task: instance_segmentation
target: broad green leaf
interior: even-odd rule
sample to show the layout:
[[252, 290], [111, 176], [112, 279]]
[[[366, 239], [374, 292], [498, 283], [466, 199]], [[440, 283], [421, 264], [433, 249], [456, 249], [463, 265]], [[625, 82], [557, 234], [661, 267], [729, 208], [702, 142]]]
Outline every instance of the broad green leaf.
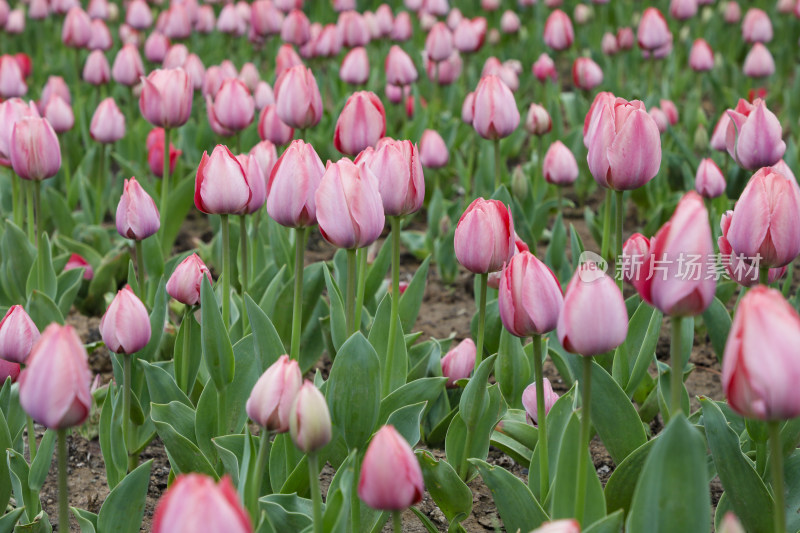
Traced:
[[424, 294], [431, 257], [429, 255], [418, 268], [408, 286], [401, 296], [399, 304], [399, 315], [402, 325], [404, 331], [412, 331], [417, 318]]
[[720, 362], [721, 362], [732, 321], [731, 317], [726, 307], [718, 298], [714, 298], [709, 307], [704, 311], [702, 315], [707, 327], [707, 331], [713, 348]]
[[36, 456], [31, 465], [28, 484], [32, 490], [39, 491], [43, 486], [51, 465], [56, 442], [57, 431], [53, 429], [47, 429], [44, 435], [40, 441]]
[[511, 407], [518, 409], [522, 407], [521, 399], [522, 393], [532, 380], [530, 364], [522, 347], [521, 341], [503, 328], [500, 337], [499, 349], [495, 366], [495, 377], [499, 385], [506, 403]]
[[426, 407], [427, 402], [420, 402], [418, 403], [406, 406], [399, 409], [390, 415], [386, 423], [388, 425], [392, 425], [408, 442], [413, 447], [420, 441], [420, 427], [422, 414]]
[[424, 401], [430, 405], [445, 389], [446, 378], [440, 377], [431, 377], [412, 381], [399, 388], [386, 397], [381, 401], [378, 419], [378, 424], [384, 424], [390, 414], [400, 408], [417, 402]]
[[249, 295], [245, 294], [245, 304], [253, 333], [255, 352], [260, 362], [261, 371], [265, 370], [275, 362], [282, 355], [287, 352], [280, 337], [274, 327], [267, 314], [251, 299]]
[[212, 289], [207, 278], [203, 277], [201, 292], [201, 314], [203, 355], [207, 369], [215, 386], [219, 390], [225, 389], [234, 379], [235, 365], [233, 350], [227, 327], [223, 322], [222, 316]]
[[[389, 332], [389, 324], [391, 320], [391, 295], [387, 294], [382, 300], [375, 315], [372, 328], [369, 333], [368, 340], [375, 350], [381, 366], [382, 375], [386, 372]], [[401, 386], [405, 385], [408, 368], [408, 356], [401, 321], [397, 318], [397, 330], [394, 345], [394, 354], [392, 364], [392, 368], [388, 370], [390, 378], [388, 389], [382, 391], [382, 397], [387, 396]]]
[[430, 452], [423, 450], [417, 450], [416, 454], [422, 469], [426, 489], [430, 494], [437, 506], [450, 522], [460, 515], [469, 516], [472, 510], [473, 497], [471, 489], [462, 481], [453, 467], [444, 460], [436, 460]]
[[614, 513], [603, 518], [595, 522], [584, 529], [584, 533], [621, 533], [624, 522], [624, 515], [621, 509]]
[[330, 304], [330, 329], [331, 339], [333, 343], [334, 349], [338, 351], [347, 339], [347, 335], [346, 318], [342, 294], [339, 288], [326, 265], [324, 271], [328, 297]]
[[[151, 416], [159, 436], [164, 443], [171, 467], [178, 473], [199, 472], [217, 478], [215, 470], [194, 442], [194, 417], [190, 416], [191, 432], [188, 438], [184, 433], [190, 429], [186, 427], [186, 421], [181, 421], [186, 415], [174, 416], [181, 411], [179, 405], [195, 414], [192, 410], [179, 402], [173, 401], [166, 405], [160, 404], [151, 404]], [[179, 428], [183, 428], [183, 433]]]
[[616, 468], [607, 482], [605, 489], [606, 507], [608, 514], [620, 509], [627, 513], [630, 507], [636, 485], [647, 458], [656, 440], [649, 440], [628, 456]]
[[151, 466], [153, 461], [149, 460], [135, 469], [122, 480], [107, 496], [99, 512], [97, 526], [98, 530], [104, 533], [139, 533], [145, 508], [145, 502], [148, 490]]
[[592, 422], [613, 460], [618, 464], [624, 460], [629, 454], [646, 442], [646, 433], [635, 408], [625, 393], [608, 373], [598, 363], [592, 363], [592, 377], [591, 416]]
[[533, 496], [527, 486], [518, 478], [503, 468], [491, 465], [479, 459], [469, 459], [471, 463], [478, 469], [479, 473], [491, 492], [499, 514], [507, 531], [530, 531], [550, 519]]

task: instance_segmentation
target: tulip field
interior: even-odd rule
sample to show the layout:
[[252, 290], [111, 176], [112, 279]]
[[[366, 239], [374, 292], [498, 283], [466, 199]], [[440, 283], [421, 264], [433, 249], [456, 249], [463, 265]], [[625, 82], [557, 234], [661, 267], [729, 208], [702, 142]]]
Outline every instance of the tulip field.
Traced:
[[0, 0], [0, 316], [0, 533], [70, 531], [85, 533], [480, 533], [800, 533], [800, 211], [800, 62], [800, 0], [76, 0]]

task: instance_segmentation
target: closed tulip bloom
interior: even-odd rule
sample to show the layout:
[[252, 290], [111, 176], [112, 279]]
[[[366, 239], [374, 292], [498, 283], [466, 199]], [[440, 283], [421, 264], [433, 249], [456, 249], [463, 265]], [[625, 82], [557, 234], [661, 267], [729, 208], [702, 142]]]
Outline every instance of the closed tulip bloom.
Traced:
[[[385, 139], [369, 158], [366, 164], [378, 179], [379, 190], [385, 215], [392, 216], [400, 216], [416, 212], [422, 207], [425, 193], [425, 183], [418, 148], [409, 140], [400, 141], [391, 139]], [[356, 161], [356, 165], [361, 161], [360, 157]]]
[[39, 181], [54, 176], [61, 167], [61, 151], [58, 137], [49, 122], [45, 118], [31, 117], [21, 119], [14, 123], [10, 141], [10, 159], [14, 172], [23, 179]]
[[189, 54], [186, 59], [182, 67], [189, 77], [191, 88], [196, 91], [202, 87], [205, 70], [203, 63], [196, 54]]
[[386, 57], [385, 64], [386, 82], [392, 85], [408, 85], [416, 81], [418, 76], [417, 70], [411, 58], [403, 49], [396, 45], [393, 45]]
[[203, 277], [207, 278], [209, 283], [213, 283], [209, 270], [197, 254], [193, 253], [181, 262], [175, 269], [166, 284], [166, 291], [171, 297], [184, 304], [190, 306], [197, 305], [200, 300], [200, 294]]
[[519, 86], [519, 81], [516, 71], [508, 65], [502, 62], [496, 57], [492, 56], [487, 59], [481, 73], [481, 78], [491, 75], [497, 76], [512, 92], [517, 90]]
[[7, 167], [12, 166], [10, 158], [11, 146], [11, 139], [14, 125], [17, 121], [27, 117], [40, 117], [35, 104], [32, 102], [27, 103], [19, 98], [13, 98], [0, 103], [0, 164]]
[[317, 218], [322, 236], [330, 243], [340, 248], [351, 249], [367, 246], [376, 240], [380, 235], [385, 223], [385, 216], [378, 181], [373, 172], [363, 162], [357, 166], [348, 159], [344, 158], [335, 163], [329, 162], [316, 192], [315, 201]]
[[606, 32], [603, 36], [601, 42], [601, 48], [604, 54], [608, 56], [616, 55], [619, 51], [618, 43], [615, 35], [610, 32]]
[[592, 138], [589, 143], [587, 158], [592, 175], [601, 186], [619, 190], [630, 190], [638, 188], [646, 184], [658, 173], [661, 162], [661, 142], [657, 124], [645, 110], [643, 102], [637, 101], [628, 102], [618, 97], [614, 104], [604, 103], [600, 109], [595, 109], [593, 113], [599, 113], [595, 128], [590, 127]]
[[214, 119], [225, 129], [231, 132], [242, 131], [253, 121], [255, 110], [255, 103], [247, 88], [243, 82], [235, 78], [230, 78], [225, 80], [214, 98], [212, 109], [209, 109], [209, 114], [213, 113]]
[[673, 126], [677, 124], [679, 120], [679, 114], [676, 105], [671, 100], [661, 99], [660, 102], [660, 108], [663, 112], [667, 119], [669, 124]]
[[620, 51], [630, 50], [634, 45], [635, 41], [634, 34], [632, 28], [628, 27], [622, 27], [617, 30], [617, 40]]
[[470, 92], [466, 95], [462, 105], [461, 118], [464, 123], [472, 125], [474, 118], [474, 106], [475, 92]]
[[698, 167], [695, 178], [695, 188], [699, 194], [705, 198], [715, 198], [719, 196], [725, 191], [726, 185], [725, 179], [721, 171], [714, 161], [709, 158], [703, 159]]
[[44, 116], [51, 125], [56, 133], [63, 133], [70, 130], [74, 124], [74, 114], [70, 105], [66, 102], [58, 95], [54, 95], [50, 100], [44, 109]]
[[472, 125], [481, 137], [488, 139], [497, 139], [509, 136], [519, 126], [520, 116], [513, 93], [497, 76], [490, 75], [482, 78], [475, 92]]
[[632, 281], [643, 299], [666, 314], [676, 316], [692, 316], [700, 314], [709, 306], [714, 297], [716, 281], [713, 275], [714, 250], [708, 216], [703, 200], [695, 191], [690, 191], [683, 196], [670, 220], [661, 228], [651, 240], [650, 257], [646, 258], [641, 277]]
[[448, 58], [452, 53], [454, 49], [453, 40], [453, 36], [449, 28], [442, 22], [438, 22], [433, 27], [426, 38], [425, 49], [430, 59], [434, 61], [442, 61]]
[[775, 65], [773, 57], [767, 48], [761, 43], [757, 41], [746, 57], [743, 66], [743, 72], [746, 76], [754, 78], [761, 78], [771, 76], [775, 71]]
[[552, 128], [552, 121], [548, 112], [544, 107], [536, 103], [532, 103], [529, 108], [524, 125], [526, 130], [532, 135], [540, 136], [550, 132]]
[[217, 483], [210, 477], [202, 474], [192, 473], [178, 475], [175, 481], [162, 497], [156, 508], [153, 520], [153, 533], [188, 533], [194, 531], [203, 531], [207, 533], [252, 533], [252, 525], [249, 515], [242, 505], [230, 478], [226, 475]]
[[553, 50], [560, 51], [568, 49], [572, 44], [574, 40], [574, 32], [571, 20], [568, 15], [559, 9], [556, 9], [549, 15], [545, 24], [543, 37], [545, 44]]
[[638, 43], [640, 48], [647, 51], [654, 51], [662, 48], [672, 42], [672, 36], [667, 25], [666, 21], [661, 13], [657, 8], [649, 7], [643, 13], [638, 27], [637, 34]]
[[142, 38], [140, 32], [126, 24], [122, 24], [119, 28], [118, 33], [119, 38], [123, 45], [128, 44], [132, 45], [137, 48], [141, 45]]
[[588, 91], [592, 90], [602, 83], [604, 78], [603, 72], [600, 66], [588, 57], [580, 57], [575, 60], [573, 64], [572, 71], [573, 81], [578, 88], [584, 90]]
[[393, 41], [398, 42], [406, 41], [411, 38], [413, 31], [410, 15], [406, 11], [402, 11], [396, 15], [390, 37]]
[[256, 86], [253, 97], [254, 97], [255, 105], [256, 110], [261, 111], [268, 105], [274, 105], [275, 102], [274, 93], [270, 85], [263, 81], [259, 81]]
[[154, 30], [147, 38], [144, 45], [144, 55], [147, 60], [154, 63], [161, 63], [165, 57], [170, 45], [169, 39], [164, 34]]
[[698, 4], [697, 0], [671, 0], [670, 2], [669, 11], [670, 15], [674, 18], [681, 21], [687, 20], [696, 15], [698, 8]]
[[766, 106], [764, 101], [758, 98], [751, 104], [741, 98], [735, 109], [727, 112], [731, 120], [728, 126], [726, 134], [726, 145], [728, 153], [734, 158], [739, 165], [749, 170], [754, 170], [777, 163], [784, 156], [786, 145], [782, 138], [782, 129], [779, 120]]
[[138, 30], [143, 30], [149, 28], [152, 24], [153, 17], [149, 7], [144, 0], [133, 0], [127, 7], [125, 22], [130, 26]]
[[25, 364], [31, 352], [32, 347], [40, 337], [40, 332], [22, 306], [14, 305], [7, 312], [0, 323], [0, 359], [20, 364]]
[[270, 0], [257, 0], [251, 4], [251, 13], [250, 22], [251, 26], [257, 35], [264, 37], [280, 33], [283, 16]]
[[[173, 4], [167, 11], [163, 12], [164, 19], [164, 23], [161, 29], [166, 37], [173, 39], [185, 39], [190, 37], [192, 32], [192, 22], [188, 10], [183, 6], [179, 4]], [[197, 20], [200, 21], [199, 15]]]
[[0, 97], [5, 99], [24, 96], [27, 92], [28, 88], [18, 63], [13, 56], [8, 54], [0, 56]]
[[444, 140], [438, 132], [427, 128], [423, 133], [419, 145], [420, 160], [424, 168], [441, 168], [447, 166], [449, 159], [449, 154], [447, 146]]
[[624, 281], [633, 284], [637, 283], [642, 277], [642, 272], [645, 267], [645, 262], [649, 260], [650, 252], [650, 240], [640, 233], [635, 233], [623, 243], [620, 269]]
[[246, 22], [241, 18], [239, 13], [236, 8], [235, 4], [225, 4], [221, 10], [216, 24], [216, 28], [219, 32], [233, 36], [243, 35], [246, 29]]
[[[173, 45], [169, 46], [162, 61], [162, 68], [166, 69], [179, 68], [184, 66], [188, 60], [189, 52], [187, 46], [181, 43], [178, 43]], [[218, 86], [217, 86], [214, 93], [218, 90]], [[214, 68], [219, 69], [219, 67], [211, 67]], [[221, 78], [219, 84], [221, 84]]]
[[600, 119], [603, 114], [602, 112], [607, 105], [611, 107], [615, 106], [616, 98], [612, 92], [604, 91], [597, 94], [594, 99], [585, 118], [583, 128], [583, 138], [584, 146], [588, 148], [591, 140], [594, 136], [594, 132]]
[[502, 15], [500, 21], [500, 27], [502, 32], [506, 34], [513, 34], [518, 32], [520, 28], [521, 24], [520, 20], [518, 16], [515, 12], [510, 10], [506, 10]]
[[710, 71], [714, 66], [714, 57], [713, 52], [709, 44], [703, 39], [696, 39], [692, 46], [689, 57], [689, 65], [691, 69], [697, 72]]
[[138, 50], [134, 45], [126, 44], [120, 50], [117, 54], [114, 61], [111, 72], [113, 78], [116, 82], [130, 87], [139, 83], [141, 77], [144, 73], [144, 67]]
[[72, 104], [70, 89], [62, 77], [58, 76], [49, 76], [47, 82], [44, 86], [39, 104], [39, 109], [44, 109], [53, 96], [59, 96], [62, 100], [71, 105]]
[[717, 151], [723, 152], [727, 152], [727, 134], [728, 126], [731, 122], [731, 120], [728, 111], [724, 111], [721, 115], [713, 131], [709, 144], [711, 148]]
[[21, 8], [17, 8], [10, 11], [4, 28], [5, 32], [12, 35], [17, 35], [23, 33], [25, 29], [25, 11]]
[[304, 0], [273, 0], [274, 5], [282, 12], [287, 13], [293, 9], [303, 9]]
[[310, 37], [310, 22], [308, 18], [302, 11], [295, 9], [290, 12], [285, 18], [281, 30], [281, 39], [288, 43], [300, 46], [307, 42]]
[[347, 47], [366, 46], [370, 40], [370, 34], [363, 16], [359, 13], [355, 11], [347, 11], [339, 14], [337, 26], [342, 37], [342, 44]]
[[97, 141], [103, 143], [113, 143], [121, 139], [125, 134], [125, 118], [117, 106], [113, 98], [109, 96], [99, 104], [93, 116], [90, 126], [90, 133], [92, 138]]
[[426, 56], [423, 60], [425, 65], [426, 73], [431, 81], [433, 81], [443, 86], [449, 85], [455, 82], [461, 74], [463, 66], [463, 62], [458, 51], [454, 51], [448, 59], [437, 63], [429, 60]]
[[531, 533], [580, 533], [580, 525], [578, 521], [571, 519], [563, 519], [545, 523], [538, 528], [532, 531]]
[[549, 79], [554, 82], [557, 78], [557, 73], [554, 61], [546, 53], [542, 53], [533, 65], [532, 67], [532, 71], [534, 75], [539, 81], [543, 83]]
[[86, 12], [78, 6], [71, 8], [65, 17], [62, 28], [62, 43], [67, 46], [73, 48], [83, 48], [87, 46], [91, 38], [91, 20]]
[[[728, 239], [729, 232], [733, 214], [733, 210], [729, 210], [722, 215], [720, 225], [721, 233], [717, 241], [720, 255], [722, 258], [722, 262], [730, 279], [745, 287], [751, 287], [759, 283], [759, 265], [755, 265], [745, 254], [735, 252], [732, 247]], [[786, 273], [787, 267], [770, 268], [768, 272], [768, 283], [771, 284], [778, 280]]]
[[133, 176], [130, 180], [125, 180], [122, 194], [116, 212], [116, 224], [118, 233], [124, 238], [140, 241], [156, 233], [160, 226], [160, 216], [154, 201], [141, 186]]
[[369, 60], [365, 47], [358, 47], [352, 49], [343, 59], [339, 72], [340, 79], [346, 83], [357, 85], [365, 84], [369, 78], [370, 71]]
[[259, 72], [255, 65], [251, 62], [247, 62], [242, 67], [239, 73], [239, 78], [251, 93], [255, 92], [258, 86], [261, 81]]
[[387, 3], [383, 3], [375, 10], [376, 21], [380, 33], [380, 37], [387, 37], [391, 33], [394, 20], [392, 9]]
[[225, 145], [216, 145], [210, 157], [205, 151], [198, 167], [195, 184], [195, 205], [201, 211], [208, 214], [241, 214], [251, 200], [251, 193], [247, 178], [246, 171]]
[[447, 378], [446, 388], [457, 388], [456, 381], [463, 379], [468, 379], [475, 365], [476, 355], [476, 346], [471, 338], [466, 338], [448, 351], [445, 356], [441, 358], [442, 375]]
[[[159, 178], [163, 177], [163, 162], [165, 145], [165, 134], [163, 128], [155, 128], [147, 135], [146, 146], [148, 153], [148, 163], [153, 174]], [[174, 171], [177, 159], [183, 152], [175, 149], [173, 143], [170, 143], [169, 150], [169, 171], [171, 176]]]
[[757, 8], [750, 8], [745, 15], [742, 24], [742, 36], [746, 43], [767, 43], [771, 41], [773, 37], [773, 30], [771, 21], [768, 14], [762, 10]]
[[139, 101], [139, 108], [146, 120], [156, 127], [171, 128], [176, 128], [186, 123], [191, 115], [191, 111], [193, 95], [193, 86], [188, 74], [181, 68], [174, 69], [158, 69], [151, 72], [147, 77], [142, 79], [143, 86]]
[[[538, 423], [538, 415], [536, 391], [536, 384], [532, 383], [524, 389], [522, 396], [522, 403], [526, 413], [526, 419], [528, 423], [536, 426]], [[548, 378], [543, 378], [544, 404], [544, 411], [546, 416], [558, 399], [559, 395], [553, 391], [551, 383]], [[579, 533], [579, 530], [574, 530]]]
[[455, 231], [454, 246], [456, 257], [460, 264], [473, 273], [481, 274], [499, 271], [503, 266], [515, 254], [514, 229], [513, 220], [510, 212], [504, 204], [497, 200], [486, 200], [482, 198], [477, 198], [467, 208], [460, 218]]
[[103, 20], [97, 19], [91, 21], [91, 36], [87, 48], [91, 50], [99, 50], [108, 51], [113, 45], [113, 40], [109, 29]]
[[302, 384], [302, 376], [297, 361], [290, 359], [288, 355], [283, 355], [268, 368], [257, 381], [246, 403], [246, 410], [249, 418], [268, 431], [282, 433], [289, 431], [290, 417], [291, 410]]
[[53, 322], [47, 327], [38, 341], [34, 344], [24, 370], [19, 376], [19, 401], [26, 413], [36, 421], [50, 429], [64, 429], [80, 425], [88, 418], [92, 402], [90, 390], [91, 375], [88, 364], [88, 356], [84, 345], [72, 326], [62, 326]]
[[562, 310], [559, 316], [557, 330], [559, 341], [567, 351], [585, 356], [599, 355], [614, 349], [625, 341], [628, 330], [628, 317], [623, 296], [613, 279], [602, 271], [593, 263], [584, 263], [578, 267], [566, 289]]
[[325, 398], [313, 382], [306, 380], [298, 392], [290, 413], [289, 425], [292, 439], [298, 449], [307, 454], [319, 450], [328, 444], [332, 437], [332, 428], [329, 410]]
[[498, 304], [500, 316], [503, 324], [510, 333], [518, 337], [525, 337], [544, 334], [556, 328], [563, 301], [560, 284], [550, 269], [530, 252], [522, 252], [513, 256], [502, 272], [498, 291]]
[[284, 152], [272, 168], [267, 184], [267, 213], [278, 223], [287, 227], [309, 227], [317, 224], [317, 210], [315, 196], [325, 169], [313, 146], [301, 140], [295, 140]]
[[138, 352], [146, 346], [150, 339], [151, 335], [150, 319], [146, 308], [139, 298], [135, 295], [130, 286], [126, 285], [122, 290], [118, 291], [101, 320], [99, 328], [103, 341], [110, 350], [116, 353], [131, 354]]
[[266, 184], [278, 158], [276, 148], [274, 144], [267, 140], [265, 140], [258, 143], [250, 150], [249, 154], [255, 158], [260, 167]]
[[385, 511], [403, 510], [420, 501], [424, 491], [424, 485], [421, 469], [410, 445], [393, 426], [385, 425], [375, 433], [367, 449], [362, 465], [358, 488], [359, 498], [372, 508]]
[[343, 154], [354, 156], [369, 146], [373, 146], [385, 135], [386, 127], [385, 110], [378, 96], [369, 91], [359, 91], [349, 97], [337, 121], [334, 134], [334, 146]]
[[800, 318], [795, 310], [783, 297], [779, 291], [759, 286], [747, 292], [737, 308], [725, 348], [722, 369], [722, 385], [730, 407], [743, 416], [763, 420], [786, 420], [800, 416], [800, 397], [796, 385], [800, 377], [800, 365], [794, 349], [800, 341]]
[[[27, 15], [31, 20], [44, 20], [50, 15], [50, 8], [47, 0], [31, 0], [29, 3]], [[0, 3], [0, 27], [5, 26], [8, 20], [9, 14], [9, 5], [5, 2]]]
[[316, 80], [311, 70], [302, 65], [297, 65], [284, 72], [275, 84], [276, 110], [281, 120], [292, 128], [304, 129], [316, 125], [322, 117], [322, 104], [321, 97]]
[[571, 151], [560, 141], [555, 141], [548, 149], [543, 160], [543, 164], [542, 169], [545, 180], [549, 183], [563, 186], [572, 184], [576, 181], [579, 173], [577, 162]]
[[738, 3], [734, 0], [730, 0], [724, 4], [724, 8], [723, 17], [724, 21], [729, 24], [734, 24], [738, 23], [741, 17], [741, 9]]
[[259, 117], [258, 129], [259, 135], [263, 140], [268, 140], [277, 145], [284, 145], [291, 141], [294, 135], [294, 129], [283, 122], [277, 114], [275, 105], [267, 105], [262, 110]]
[[648, 113], [655, 123], [658, 129], [659, 133], [665, 133], [669, 127], [669, 123], [666, 113], [658, 107], [652, 107], [648, 112]]
[[247, 176], [247, 182], [250, 189], [250, 199], [244, 209], [240, 214], [252, 214], [258, 211], [264, 204], [266, 200], [266, 178], [257, 159], [249, 154], [240, 154], [236, 156]]

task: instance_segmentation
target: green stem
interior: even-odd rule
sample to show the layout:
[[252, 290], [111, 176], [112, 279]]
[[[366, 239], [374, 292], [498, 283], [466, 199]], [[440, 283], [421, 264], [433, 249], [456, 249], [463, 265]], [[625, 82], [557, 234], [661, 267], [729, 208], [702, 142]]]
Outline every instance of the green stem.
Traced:
[[192, 387], [189, 381], [189, 358], [191, 339], [192, 306], [186, 306], [182, 325], [183, 327], [183, 337], [179, 381], [179, 385], [186, 394], [191, 397]]
[[132, 470], [131, 465], [136, 460], [133, 456], [132, 452], [134, 447], [131, 441], [131, 420], [130, 416], [131, 402], [132, 374], [132, 356], [128, 354], [121, 354], [123, 359], [123, 439], [128, 457], [128, 471]]
[[27, 438], [29, 450], [30, 459], [31, 465], [36, 457], [37, 451], [37, 447], [35, 430], [34, 423], [33, 419], [27, 414]]
[[223, 281], [222, 296], [222, 313], [223, 321], [226, 327], [230, 328], [230, 293], [231, 271], [231, 260], [230, 237], [229, 219], [227, 214], [221, 214], [222, 251], [223, 257], [223, 268], [221, 276]]
[[[41, 181], [36, 179], [33, 183], [33, 203], [35, 207], [36, 227], [36, 241], [37, 249], [39, 253], [39, 257], [42, 257], [42, 241], [43, 227], [41, 205]], [[39, 291], [44, 289], [44, 265], [41, 260], [37, 262], [37, 278]], [[31, 218], [31, 224], [33, 224], [33, 218]]]
[[308, 456], [309, 477], [313, 511], [313, 527], [314, 533], [323, 533], [323, 520], [321, 494], [319, 482], [319, 470], [318, 457], [316, 452], [311, 452]]
[[[168, 199], [170, 179], [170, 150], [171, 130], [168, 128], [164, 128], [164, 146], [163, 165], [161, 189], [160, 208], [159, 206], [161, 217], [165, 217], [168, 209]], [[162, 224], [160, 231], [160, 235], [162, 251], [165, 255], [169, 252], [172, 243], [167, 243], [164, 238], [166, 230], [166, 226]]]
[[683, 385], [683, 367], [682, 346], [682, 330], [681, 325], [683, 317], [677, 316], [672, 317], [671, 332], [671, 351], [670, 355], [671, 361], [671, 391], [670, 418], [676, 416], [682, 409], [681, 400]]
[[95, 204], [95, 221], [98, 225], [102, 223], [103, 215], [103, 194], [105, 182], [107, 146], [105, 143], [101, 143], [99, 155], [100, 159], [99, 170], [95, 177], [95, 191], [96, 195]]
[[360, 527], [360, 500], [358, 494], [358, 487], [360, 476], [360, 462], [357, 453], [354, 458], [354, 468], [351, 486], [350, 504], [351, 532], [354, 533], [362, 533]]
[[756, 469], [759, 475], [763, 476], [766, 470], [765, 468], [767, 459], [767, 441], [755, 441], [756, 451]]
[[[614, 260], [616, 267], [614, 268], [619, 268], [622, 255], [623, 243], [622, 239], [623, 233], [624, 203], [624, 191], [616, 191], [616, 248]], [[620, 269], [620, 274], [614, 276], [621, 292], [623, 289], [623, 280]]]
[[356, 268], [357, 264], [356, 257], [356, 249], [347, 249], [347, 276], [346, 299], [346, 322], [349, 335], [352, 335], [358, 328], [354, 320], [356, 284]]
[[12, 187], [12, 198], [13, 218], [15, 225], [21, 228], [23, 224], [22, 202], [20, 184], [21, 186], [21, 179], [12, 169], [11, 173]]
[[774, 503], [774, 529], [775, 533], [786, 533], [785, 496], [783, 465], [783, 454], [782, 445], [780, 437], [780, 421], [771, 420], [767, 422], [769, 435], [771, 458], [770, 457]]
[[479, 275], [480, 292], [479, 311], [479, 317], [476, 350], [476, 357], [474, 370], [477, 371], [482, 359], [483, 353], [485, 326], [487, 288], [488, 274], [484, 273]]
[[393, 215], [390, 219], [392, 238], [392, 281], [391, 310], [386, 361], [383, 378], [383, 396], [389, 395], [391, 383], [391, 377], [394, 361], [400, 296], [399, 291], [399, 266], [400, 244], [400, 218]]
[[255, 522], [258, 518], [258, 500], [261, 494], [263, 475], [268, 463], [269, 453], [271, 448], [270, 443], [270, 432], [263, 428], [260, 440], [259, 450], [254, 470], [251, 472], [252, 492], [252, 499], [249, 504], [251, 516]]
[[578, 450], [578, 465], [576, 489], [576, 507], [575, 514], [576, 518], [579, 523], [583, 522], [587, 481], [587, 473], [589, 453], [590, 430], [591, 422], [590, 416], [591, 398], [591, 383], [592, 357], [583, 357], [583, 383], [581, 383], [582, 393], [582, 399], [580, 435]]
[[144, 257], [142, 241], [135, 239], [134, 243], [137, 265], [137, 279], [139, 287], [140, 297], [143, 302], [146, 297], [145, 280], [146, 272], [144, 264]]
[[544, 505], [549, 487], [549, 460], [547, 444], [546, 415], [543, 381], [542, 339], [540, 335], [533, 335], [532, 340], [533, 345], [534, 371], [535, 384], [536, 390], [538, 438], [540, 469], [539, 475], [540, 481], [540, 503]]
[[761, 266], [763, 267], [759, 267], [759, 283], [766, 286], [769, 286], [769, 267], [765, 267]]
[[248, 291], [248, 264], [248, 236], [245, 215], [239, 215], [240, 235], [241, 261], [241, 276], [242, 294]]
[[492, 193], [499, 188], [502, 183], [502, 165], [500, 147], [500, 138], [494, 140], [494, 148], [495, 170], [494, 189]]
[[357, 328], [360, 327], [366, 287], [367, 253], [366, 247], [359, 249], [357, 255], [357, 291], [355, 304], [354, 319]]
[[59, 517], [58, 521], [60, 532], [69, 532], [69, 506], [68, 502], [67, 465], [68, 454], [67, 449], [66, 435], [67, 429], [59, 429], [57, 435], [58, 445], [57, 443], [58, 455], [58, 485]]
[[36, 243], [34, 205], [33, 190], [33, 183], [26, 180], [26, 184], [25, 186], [26, 190], [27, 226], [28, 238], [32, 245]]
[[606, 193], [604, 213], [603, 233], [601, 247], [601, 257], [607, 261], [610, 247], [611, 231], [611, 216], [613, 192], [611, 189], [607, 189]]
[[292, 331], [290, 357], [294, 360], [299, 360], [302, 319], [302, 291], [303, 285], [304, 263], [305, 239], [307, 228], [302, 227], [300, 228], [295, 228], [295, 274], [294, 293], [292, 323]]
[[[69, 150], [65, 149], [62, 152], [62, 167], [61, 167], [64, 172], [65, 180], [65, 197], [68, 197], [71, 186], [71, 172], [69, 158]], [[61, 146], [65, 146], [66, 135], [61, 134], [60, 139]]]
[[393, 533], [402, 533], [402, 528], [401, 511], [393, 511], [392, 515], [393, 519]]

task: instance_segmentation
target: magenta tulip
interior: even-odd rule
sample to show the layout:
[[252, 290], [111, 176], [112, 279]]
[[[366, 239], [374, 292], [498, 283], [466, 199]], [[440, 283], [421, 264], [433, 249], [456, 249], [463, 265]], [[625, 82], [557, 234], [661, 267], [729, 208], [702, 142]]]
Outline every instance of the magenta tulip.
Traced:
[[212, 477], [201, 474], [179, 474], [174, 482], [164, 494], [156, 507], [153, 519], [153, 533], [188, 533], [194, 531], [203, 531], [207, 533], [251, 533], [253, 529], [249, 515], [240, 503], [240, 499], [229, 477], [225, 475], [217, 484]]
[[557, 78], [557, 73], [554, 61], [546, 53], [542, 53], [533, 65], [532, 67], [532, 71], [535, 77], [542, 83], [546, 82], [548, 79], [554, 82]]
[[[524, 389], [522, 396], [522, 404], [525, 410], [527, 422], [535, 426], [538, 424], [538, 408], [536, 393], [536, 384], [532, 383]], [[546, 416], [558, 399], [559, 395], [553, 391], [551, 383], [548, 378], [543, 378], [544, 404], [544, 411]]]
[[371, 508], [387, 511], [403, 510], [420, 501], [424, 491], [424, 485], [421, 469], [410, 445], [393, 426], [386, 425], [376, 432], [367, 449], [362, 465], [358, 488], [358, 496]]
[[10, 141], [10, 158], [14, 172], [23, 179], [39, 181], [54, 176], [59, 170], [61, 166], [61, 151], [58, 137], [47, 119], [31, 117], [20, 119], [14, 123]]

